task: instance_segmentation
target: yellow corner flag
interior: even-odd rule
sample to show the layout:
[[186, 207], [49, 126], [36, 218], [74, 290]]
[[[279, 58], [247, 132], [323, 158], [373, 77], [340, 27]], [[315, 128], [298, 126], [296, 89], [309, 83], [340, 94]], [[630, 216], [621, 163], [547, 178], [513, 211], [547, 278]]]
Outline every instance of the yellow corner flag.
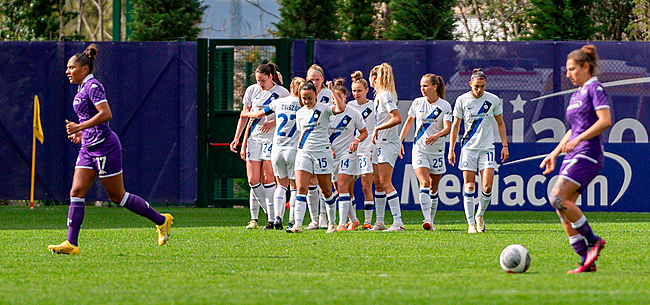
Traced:
[[34, 134], [37, 139], [42, 143], [43, 143], [44, 139], [44, 134], [42, 128], [40, 116], [40, 106], [38, 97], [35, 94], [34, 101]]
[[31, 174], [30, 202], [30, 208], [33, 209], [34, 194], [35, 178], [35, 156], [36, 150], [35, 146], [37, 137], [42, 144], [44, 141], [44, 134], [42, 128], [40, 116], [40, 107], [38, 98], [35, 94], [34, 101], [34, 112], [33, 135], [32, 163]]

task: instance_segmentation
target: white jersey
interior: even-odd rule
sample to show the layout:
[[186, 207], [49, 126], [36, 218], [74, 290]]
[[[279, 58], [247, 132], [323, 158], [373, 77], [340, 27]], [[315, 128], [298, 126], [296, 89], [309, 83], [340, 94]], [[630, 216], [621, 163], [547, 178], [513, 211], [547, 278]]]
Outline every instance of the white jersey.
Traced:
[[465, 133], [461, 139], [461, 147], [465, 149], [476, 150], [484, 150], [494, 148], [494, 129], [496, 125], [494, 117], [502, 113], [502, 105], [499, 97], [486, 91], [483, 96], [479, 98], [474, 98], [470, 91], [458, 97], [455, 104], [453, 112], [453, 116], [464, 120]]
[[317, 101], [321, 103], [326, 103], [324, 104], [332, 105], [333, 104], [332, 97], [331, 98], [332, 92], [327, 88], [322, 88], [320, 92], [318, 93], [317, 97]]
[[273, 138], [273, 149], [297, 149], [298, 139], [298, 135], [296, 123], [296, 113], [301, 107], [299, 103], [299, 98], [294, 96], [289, 96], [287, 97], [278, 99], [271, 102], [264, 110], [265, 114], [268, 115], [275, 113], [277, 122], [276, 123], [275, 132]]
[[408, 112], [408, 116], [414, 118], [416, 123], [416, 129], [413, 147], [414, 151], [426, 153], [435, 153], [444, 152], [445, 146], [445, 137], [441, 137], [431, 145], [426, 145], [426, 139], [444, 129], [444, 121], [452, 122], [452, 109], [449, 103], [445, 100], [440, 98], [434, 103], [429, 103], [426, 97], [420, 97], [413, 101]]
[[329, 138], [332, 149], [337, 156], [338, 157], [349, 150], [350, 143], [355, 139], [355, 131], [364, 129], [365, 127], [362, 116], [358, 111], [350, 107], [346, 107], [345, 111], [339, 114], [335, 115], [334, 119], [330, 122], [329, 129]]
[[[375, 126], [375, 117], [374, 112], [375, 106], [373, 100], [369, 100], [361, 106], [356, 100], [348, 102], [347, 107], [350, 107], [358, 111], [361, 115], [363, 119], [368, 132], [368, 137], [364, 141], [360, 142], [358, 148], [357, 153], [361, 155], [365, 155], [370, 154], [371, 151], [374, 150], [374, 144], [372, 143], [371, 136]], [[355, 137], [359, 136], [358, 130], [355, 134]]]
[[[255, 111], [264, 109], [274, 100], [291, 95], [287, 89], [277, 84], [268, 90], [263, 90], [256, 84], [248, 87], [243, 99], [244, 105], [250, 107], [250, 111]], [[269, 117], [265, 117], [258, 119], [252, 119], [249, 136], [251, 140], [262, 142], [271, 142], [273, 137], [273, 133], [263, 133], [261, 130], [262, 125], [266, 123], [269, 120], [274, 119], [274, 116]]]
[[[383, 124], [387, 122], [391, 119], [390, 112], [394, 110], [398, 109], [397, 102], [397, 97], [392, 97], [391, 94], [386, 91], [379, 91], [375, 100], [375, 109], [376, 123], [375, 127]], [[381, 130], [378, 131], [378, 137], [375, 141], [378, 143], [400, 143], [399, 134], [399, 124], [390, 128]]]
[[329, 134], [328, 133], [330, 122], [330, 116], [334, 116], [333, 105], [329, 105], [317, 102], [313, 108], [309, 109], [305, 106], [298, 110], [296, 114], [296, 123], [300, 136], [298, 146], [299, 150], [307, 151], [311, 152], [328, 151], [330, 150]]

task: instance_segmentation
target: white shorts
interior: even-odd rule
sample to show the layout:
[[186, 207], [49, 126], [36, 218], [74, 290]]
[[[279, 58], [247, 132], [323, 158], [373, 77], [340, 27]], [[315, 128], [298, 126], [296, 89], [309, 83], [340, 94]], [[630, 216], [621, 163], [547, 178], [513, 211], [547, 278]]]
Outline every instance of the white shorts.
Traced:
[[334, 160], [334, 167], [332, 177], [332, 182], [337, 182], [339, 174], [344, 174], [350, 176], [356, 176], [358, 171], [358, 156], [354, 153], [344, 152]]
[[424, 153], [419, 151], [413, 150], [412, 153], [412, 166], [414, 169], [419, 168], [427, 168], [430, 170], [430, 174], [444, 174], [446, 171], [446, 160], [444, 157], [444, 152], [438, 153]]
[[371, 151], [371, 154], [365, 155], [358, 155], [358, 162], [359, 166], [356, 175], [370, 174], [373, 173], [372, 159], [372, 155], [373, 151]]
[[486, 168], [496, 168], [496, 165], [494, 148], [486, 150], [477, 150], [461, 149], [460, 157], [458, 163], [459, 169], [463, 171], [470, 171], [479, 172]]
[[333, 157], [331, 150], [320, 152], [307, 152], [303, 150], [299, 149], [296, 154], [295, 163], [294, 167], [296, 171], [301, 170], [310, 173], [319, 175], [320, 174], [331, 174], [333, 171], [334, 162]]
[[292, 180], [295, 179], [294, 163], [296, 158], [297, 149], [293, 148], [280, 148], [276, 147], [272, 152], [271, 160], [274, 174], [278, 177], [283, 178], [287, 177]]
[[396, 160], [401, 150], [401, 143], [377, 143], [376, 149], [373, 153], [372, 160], [373, 164], [388, 163], [394, 168]]
[[260, 142], [248, 139], [247, 145], [246, 160], [249, 161], [254, 161], [271, 160], [272, 148], [272, 142]]

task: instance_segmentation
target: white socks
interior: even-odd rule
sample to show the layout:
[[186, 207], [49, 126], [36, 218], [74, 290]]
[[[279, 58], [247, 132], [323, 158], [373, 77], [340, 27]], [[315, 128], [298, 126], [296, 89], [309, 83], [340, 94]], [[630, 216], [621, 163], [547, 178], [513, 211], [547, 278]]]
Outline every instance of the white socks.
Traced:
[[464, 208], [468, 224], [469, 225], [475, 226], [476, 224], [474, 216], [475, 205], [474, 202], [474, 194], [473, 190], [471, 193], [467, 190], [465, 190], [464, 195]]
[[384, 192], [375, 192], [375, 198], [376, 220], [377, 222], [384, 223], [385, 214], [386, 202], [386, 193]]
[[289, 223], [295, 223], [295, 203], [297, 194], [297, 190], [295, 189], [291, 189], [290, 202], [289, 219]]
[[431, 198], [429, 193], [430, 189], [431, 188], [425, 187], [421, 187], [420, 190], [419, 196], [421, 209], [424, 217], [424, 220], [427, 222], [432, 223], [431, 216]]
[[401, 217], [401, 211], [398, 194], [396, 190], [394, 190], [394, 191], [386, 195], [387, 197], [388, 204], [392, 213], [393, 219], [393, 223], [403, 225], [403, 223]]
[[318, 218], [319, 214], [318, 209], [320, 202], [320, 197], [319, 195], [320, 193], [317, 185], [310, 185], [307, 197], [307, 204], [308, 208], [311, 218], [312, 221], [318, 221]]
[[279, 185], [279, 186], [275, 188], [273, 199], [275, 215], [276, 216], [280, 217], [280, 219], [283, 219], [284, 214], [286, 206], [286, 194], [287, 188], [281, 185]]
[[476, 213], [477, 216], [483, 216], [491, 201], [491, 193], [487, 194], [483, 192], [483, 190], [481, 191], [482, 195], [480, 199], [478, 207], [478, 211]]
[[273, 222], [275, 218], [274, 202], [273, 197], [275, 190], [275, 183], [272, 183], [268, 184], [264, 184], [264, 190], [265, 194], [264, 201], [266, 205], [267, 209], [266, 208], [267, 217], [269, 222]]
[[326, 207], [326, 211], [328, 219], [329, 225], [332, 225], [336, 223], [337, 202], [339, 198], [337, 193], [333, 192], [331, 196], [327, 198], [325, 198]]
[[249, 184], [250, 188], [249, 201], [250, 208], [251, 218], [257, 220], [259, 216], [259, 208], [263, 205], [265, 194], [264, 190], [261, 183], [254, 185]]
[[306, 195], [302, 194], [298, 194], [296, 195], [295, 206], [295, 225], [300, 226], [302, 227], [303, 223], [303, 221], [307, 208], [307, 199]]
[[374, 201], [365, 201], [364, 204], [364, 223], [371, 224], [372, 222], [372, 218], [374, 207]]
[[438, 197], [438, 192], [430, 194], [431, 204], [431, 218], [432, 224], [435, 219], [435, 217], [437, 210], [439, 200]]
[[341, 193], [339, 199], [339, 221], [338, 225], [341, 226], [345, 226], [346, 221], [349, 215], [349, 212], [351, 208], [351, 201], [350, 194], [346, 193]]

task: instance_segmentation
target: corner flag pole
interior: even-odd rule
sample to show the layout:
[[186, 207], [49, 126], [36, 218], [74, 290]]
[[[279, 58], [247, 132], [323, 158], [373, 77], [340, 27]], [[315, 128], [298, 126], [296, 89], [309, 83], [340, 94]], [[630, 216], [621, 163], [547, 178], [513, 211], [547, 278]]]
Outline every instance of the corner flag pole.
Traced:
[[33, 132], [32, 159], [31, 176], [30, 199], [30, 209], [33, 209], [34, 194], [35, 180], [35, 162], [36, 150], [35, 146], [37, 137], [42, 144], [44, 140], [44, 136], [41, 123], [40, 116], [40, 107], [38, 98], [35, 94], [34, 101], [34, 115]]

